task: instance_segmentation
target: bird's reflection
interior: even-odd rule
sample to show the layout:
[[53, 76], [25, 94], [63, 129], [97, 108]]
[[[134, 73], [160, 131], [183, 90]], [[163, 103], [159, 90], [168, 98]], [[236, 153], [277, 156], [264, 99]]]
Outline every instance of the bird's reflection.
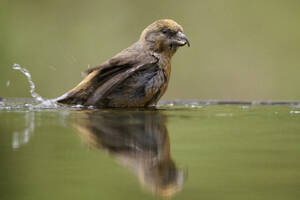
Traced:
[[84, 117], [79, 120], [75, 125], [83, 139], [87, 144], [95, 148], [107, 151], [119, 162], [133, 171], [137, 176], [141, 184], [148, 190], [155, 194], [163, 196], [171, 196], [181, 189], [184, 177], [183, 171], [178, 169], [171, 157], [170, 152], [170, 144], [166, 122], [166, 116], [156, 111], [91, 111], [84, 113]]

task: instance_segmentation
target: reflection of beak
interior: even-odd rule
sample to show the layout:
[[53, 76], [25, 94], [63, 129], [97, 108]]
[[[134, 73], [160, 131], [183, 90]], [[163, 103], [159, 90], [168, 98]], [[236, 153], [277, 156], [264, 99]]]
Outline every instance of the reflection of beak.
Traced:
[[186, 45], [186, 43], [188, 47], [190, 47], [190, 43], [188, 39], [185, 34], [181, 33], [183, 32], [178, 32], [176, 35], [176, 39], [177, 39], [176, 41], [177, 45], [182, 46]]

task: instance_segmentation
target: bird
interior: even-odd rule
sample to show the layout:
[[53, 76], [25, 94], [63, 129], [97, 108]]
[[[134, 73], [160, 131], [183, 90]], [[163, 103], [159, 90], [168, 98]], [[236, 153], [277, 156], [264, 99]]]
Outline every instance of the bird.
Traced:
[[86, 71], [86, 77], [75, 87], [56, 99], [57, 103], [74, 105], [91, 106], [101, 108], [141, 108], [152, 107], [156, 105], [158, 101], [166, 91], [170, 79], [171, 65], [171, 60], [178, 48], [186, 45], [190, 46], [189, 40], [183, 32], [183, 27], [171, 19], [160, 19], [147, 26], [142, 32], [138, 41], [106, 61], [102, 64]]

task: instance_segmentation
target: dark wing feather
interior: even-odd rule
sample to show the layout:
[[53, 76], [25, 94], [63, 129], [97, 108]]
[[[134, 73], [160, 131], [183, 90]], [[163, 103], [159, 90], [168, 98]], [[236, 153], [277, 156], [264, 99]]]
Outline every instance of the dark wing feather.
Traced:
[[97, 88], [91, 95], [87, 100], [85, 104], [88, 105], [96, 105], [97, 103], [98, 102], [105, 98], [112, 90], [118, 86], [129, 77], [133, 74], [141, 69], [146, 67], [150, 65], [148, 64], [141, 64], [133, 67], [127, 68], [126, 69], [126, 70], [121, 73], [118, 73], [106, 81]]
[[101, 65], [97, 67], [88, 70], [87, 75], [77, 86], [68, 92], [57, 99], [57, 102], [61, 103], [70, 104], [93, 105], [95, 104], [117, 85], [121, 83], [133, 73], [137, 70], [148, 64], [156, 62], [157, 60], [142, 49], [140, 43], [135, 43], [135, 44], [121, 52]]

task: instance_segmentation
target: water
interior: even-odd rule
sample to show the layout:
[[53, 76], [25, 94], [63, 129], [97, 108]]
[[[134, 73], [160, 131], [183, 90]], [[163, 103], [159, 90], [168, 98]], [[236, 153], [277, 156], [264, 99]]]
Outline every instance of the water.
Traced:
[[293, 105], [216, 105], [193, 101], [185, 102], [162, 102], [157, 110], [102, 110], [71, 107], [43, 108], [33, 106], [35, 101], [31, 99], [9, 99], [0, 103], [0, 154], [1, 158], [0, 173], [0, 199], [31, 199], [154, 199], [166, 197], [176, 199], [289, 199], [300, 199], [300, 144], [300, 107]]
[[22, 68], [19, 64], [14, 64], [13, 67], [14, 70], [17, 70], [21, 72], [25, 75], [28, 80], [30, 87], [30, 93], [33, 98], [38, 101], [41, 102], [45, 101], [39, 94], [35, 92], [35, 85], [31, 78], [31, 74], [29, 72], [26, 68]]
[[156, 109], [134, 109], [126, 110], [85, 108], [79, 105], [67, 106], [56, 104], [55, 99], [45, 99], [35, 92], [35, 86], [28, 71], [15, 64], [14, 69], [21, 71], [28, 78], [32, 99], [0, 99], [0, 154], [1, 158], [0, 173], [0, 200], [20, 199], [24, 200], [41, 199], [150, 199], [164, 198], [183, 199], [276, 199], [300, 199], [300, 160], [300, 106], [299, 102], [291, 102], [185, 101], [161, 101]]
[[57, 108], [62, 107], [55, 102], [58, 100], [54, 99], [46, 99], [42, 97], [36, 92], [35, 93], [35, 88], [36, 88], [34, 83], [32, 80], [30, 72], [25, 68], [22, 67], [18, 64], [14, 64], [13, 67], [14, 70], [17, 70], [24, 74], [28, 81], [30, 88], [30, 95], [31, 95], [33, 99], [31, 100], [29, 104], [25, 104], [24, 106], [29, 108], [30, 109], [39, 108], [37, 109], [44, 108]]

